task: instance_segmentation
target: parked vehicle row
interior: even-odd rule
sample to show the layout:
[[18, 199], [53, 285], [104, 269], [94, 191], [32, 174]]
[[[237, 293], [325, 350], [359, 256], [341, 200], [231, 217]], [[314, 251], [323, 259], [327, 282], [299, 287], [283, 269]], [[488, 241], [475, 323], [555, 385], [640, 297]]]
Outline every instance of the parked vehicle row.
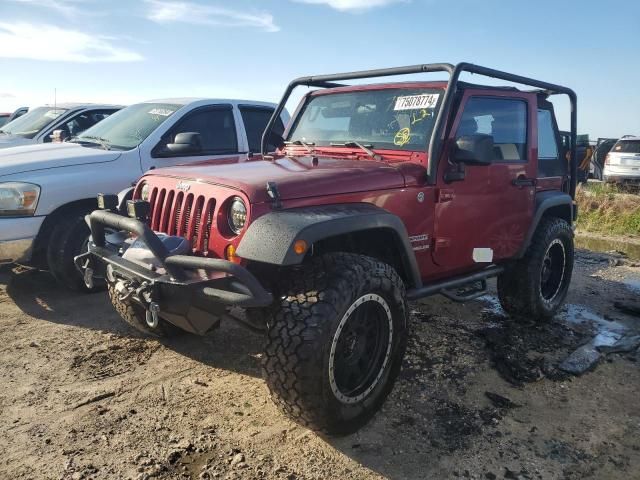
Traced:
[[[17, 262], [48, 268], [57, 280], [75, 290], [94, 290], [87, 287], [73, 261], [74, 257], [87, 250], [89, 231], [83, 217], [96, 208], [96, 194], [100, 192], [117, 192], [130, 186], [146, 171], [159, 167], [224, 158], [223, 162], [235, 161], [243, 162], [258, 150], [262, 132], [276, 105], [263, 102], [216, 99], [182, 99], [156, 100], [133, 105], [118, 111], [118, 107], [57, 107], [64, 112], [49, 115], [50, 109], [35, 109], [8, 125], [24, 134], [20, 126], [38, 124], [37, 119], [53, 117], [47, 127], [41, 128], [32, 139], [44, 141], [52, 130], [78, 123], [80, 118], [95, 120], [98, 115], [110, 116], [81, 133], [71, 136], [67, 142], [9, 148], [0, 151], [0, 263]], [[289, 116], [284, 110], [276, 129], [282, 132]]]
[[27, 107], [22, 107], [17, 109], [12, 113], [0, 113], [0, 127], [1, 127], [15, 119], [27, 113], [28, 109]]
[[67, 103], [54, 106], [43, 106], [32, 109], [7, 123], [0, 130], [0, 148], [6, 148], [24, 145], [53, 142], [55, 132], [60, 141], [76, 136], [122, 108], [123, 106], [90, 104], [71, 104]]
[[[515, 317], [530, 321], [551, 317], [565, 301], [574, 263], [573, 225], [577, 171], [576, 143], [577, 98], [571, 88], [465, 63], [454, 66], [446, 63], [298, 78], [286, 90], [262, 134], [260, 156], [230, 155], [199, 163], [182, 164], [194, 150], [217, 153], [218, 140], [191, 133], [201, 122], [179, 122], [129, 140], [118, 127], [128, 112], [136, 112], [136, 125], [160, 123], [165, 115], [172, 119], [175, 101], [127, 108], [79, 136], [77, 145], [52, 146], [52, 151], [71, 152], [60, 163], [64, 167], [82, 168], [76, 173], [88, 185], [128, 165], [127, 153], [137, 147], [140, 165], [130, 179], [146, 170], [125, 202], [126, 193], [100, 186], [97, 210], [89, 218], [92, 239], [81, 238], [89, 250], [75, 258], [88, 290], [102, 280], [119, 315], [140, 331], [156, 336], [174, 335], [181, 330], [204, 335], [223, 321], [236, 321], [266, 336], [263, 373], [276, 404], [298, 423], [332, 434], [356, 431], [380, 408], [400, 370], [408, 335], [408, 302], [438, 293], [456, 301], [467, 301], [486, 293], [487, 279], [497, 276], [498, 296], [504, 309]], [[69, 223], [42, 245], [52, 249], [54, 259], [85, 249]], [[567, 163], [550, 95], [567, 95], [571, 104], [571, 129], [567, 138], [570, 162]], [[450, 80], [346, 85], [350, 81], [415, 73], [445, 72]], [[16, 188], [16, 208], [24, 208], [24, 203], [53, 219], [47, 205], [40, 211], [38, 178]], [[311, 87], [281, 136], [284, 107], [295, 88]], [[496, 87], [457, 81], [463, 72], [526, 85], [526, 88]], [[74, 158], [85, 147], [100, 154], [87, 168]], [[52, 228], [69, 221], [82, 226], [81, 214], [68, 212], [49, 224]], [[237, 131], [241, 131], [242, 106], [230, 101]], [[238, 151], [254, 150], [250, 139], [237, 138]], [[215, 122], [225, 122], [216, 107]], [[113, 162], [100, 172], [95, 165]], [[69, 242], [76, 242], [68, 251], [64, 247]]]

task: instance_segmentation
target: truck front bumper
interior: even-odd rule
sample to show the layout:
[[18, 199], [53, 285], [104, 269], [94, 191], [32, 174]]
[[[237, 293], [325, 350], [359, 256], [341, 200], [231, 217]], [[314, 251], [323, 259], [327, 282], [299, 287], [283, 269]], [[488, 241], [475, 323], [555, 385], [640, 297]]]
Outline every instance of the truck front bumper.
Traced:
[[[97, 261], [106, 266], [106, 278], [109, 283], [120, 283], [120, 289], [129, 301], [136, 302], [148, 311], [153, 310], [164, 320], [192, 333], [203, 334], [219, 323], [221, 318], [228, 316], [229, 310], [235, 307], [246, 308], [258, 308], [272, 304], [273, 297], [248, 269], [227, 260], [183, 255], [171, 255], [159, 237], [143, 222], [108, 211], [98, 210], [89, 215], [92, 240], [89, 245], [89, 252], [76, 258], [76, 265], [82, 269], [99, 267], [93, 261]], [[120, 253], [106, 242], [105, 227], [135, 234], [143, 240], [149, 249], [160, 262], [161, 268], [152, 269], [123, 258]], [[192, 274], [199, 271], [206, 274], [205, 278]]]
[[34, 241], [44, 220], [44, 217], [21, 217], [19, 218], [0, 218], [0, 264], [13, 263], [25, 263], [31, 260]]

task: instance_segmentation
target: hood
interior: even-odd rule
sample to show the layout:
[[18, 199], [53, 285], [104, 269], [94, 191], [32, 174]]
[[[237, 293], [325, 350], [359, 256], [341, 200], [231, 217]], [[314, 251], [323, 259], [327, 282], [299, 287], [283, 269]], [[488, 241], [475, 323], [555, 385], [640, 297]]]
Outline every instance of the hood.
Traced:
[[53, 144], [40, 144], [11, 148], [0, 150], [0, 176], [10, 175], [27, 172], [92, 163], [109, 162], [116, 160], [123, 152], [117, 151], [108, 151], [98, 148], [86, 147], [73, 143], [57, 143]]
[[18, 135], [8, 134], [0, 134], [0, 148], [6, 148], [24, 145], [28, 145], [36, 143], [35, 140], [26, 138]]
[[266, 189], [267, 182], [276, 182], [281, 199], [285, 200], [398, 188], [405, 187], [404, 177], [395, 166], [377, 161], [343, 159], [319, 156], [316, 163], [311, 157], [284, 157], [274, 161], [260, 160], [221, 164], [217, 163], [201, 163], [196, 165], [180, 166], [154, 170], [147, 174], [148, 178], [158, 175], [221, 185], [240, 190], [245, 193], [252, 203], [259, 203], [269, 201]]

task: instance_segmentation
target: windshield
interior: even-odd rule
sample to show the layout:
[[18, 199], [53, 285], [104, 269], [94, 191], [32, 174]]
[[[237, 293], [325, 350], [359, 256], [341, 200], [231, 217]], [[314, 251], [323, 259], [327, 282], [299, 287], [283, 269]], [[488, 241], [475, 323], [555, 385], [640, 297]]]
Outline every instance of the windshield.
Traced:
[[440, 89], [407, 88], [403, 89], [383, 89], [329, 94], [310, 97], [307, 102], [288, 136], [288, 140], [294, 142], [299, 141], [320, 146], [328, 146], [332, 144], [345, 144], [356, 142], [371, 148], [413, 151], [425, 151], [429, 142], [443, 93]]
[[77, 136], [72, 138], [71, 142], [84, 143], [97, 143], [114, 149], [129, 150], [135, 148], [151, 134], [154, 130], [171, 116], [182, 105], [159, 103], [144, 103], [130, 106], [115, 113]]
[[615, 145], [612, 150], [613, 152], [618, 153], [631, 153], [636, 154], [640, 153], [640, 140], [619, 140]]
[[2, 133], [18, 135], [29, 139], [33, 138], [41, 131], [67, 110], [63, 108], [43, 107], [38, 107], [4, 125], [0, 130]]

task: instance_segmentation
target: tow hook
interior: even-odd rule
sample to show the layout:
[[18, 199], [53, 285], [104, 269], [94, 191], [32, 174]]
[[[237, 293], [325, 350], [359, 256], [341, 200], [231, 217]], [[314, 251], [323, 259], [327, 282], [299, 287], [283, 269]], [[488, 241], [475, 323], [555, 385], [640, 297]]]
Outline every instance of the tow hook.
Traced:
[[150, 302], [148, 308], [146, 312], [145, 319], [148, 326], [153, 329], [157, 328], [159, 320], [159, 305], [154, 302]]
[[90, 252], [84, 252], [86, 253], [74, 257], [74, 264], [77, 270], [82, 274], [85, 285], [91, 290], [94, 286], [94, 270], [92, 267], [92, 258]]
[[88, 289], [93, 289], [94, 285], [94, 272], [92, 268], [88, 265], [87, 265], [84, 270], [84, 275], [83, 273], [84, 281], [84, 282]]

